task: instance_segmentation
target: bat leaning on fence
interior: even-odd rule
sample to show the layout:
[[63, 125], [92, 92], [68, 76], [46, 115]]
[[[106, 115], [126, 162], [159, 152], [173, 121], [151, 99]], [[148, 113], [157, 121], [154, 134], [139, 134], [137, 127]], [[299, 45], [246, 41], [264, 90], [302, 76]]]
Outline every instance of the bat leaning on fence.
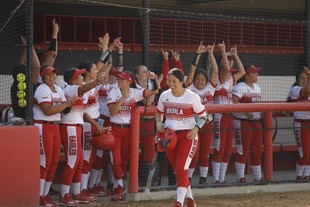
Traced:
[[158, 152], [157, 147], [154, 155], [153, 158], [150, 168], [150, 169], [148, 173], [146, 184], [145, 189], [144, 187], [144, 192], [146, 193], [150, 193], [150, 191], [152, 183], [152, 179], [154, 175], [155, 169], [156, 171], [156, 166], [157, 162]]

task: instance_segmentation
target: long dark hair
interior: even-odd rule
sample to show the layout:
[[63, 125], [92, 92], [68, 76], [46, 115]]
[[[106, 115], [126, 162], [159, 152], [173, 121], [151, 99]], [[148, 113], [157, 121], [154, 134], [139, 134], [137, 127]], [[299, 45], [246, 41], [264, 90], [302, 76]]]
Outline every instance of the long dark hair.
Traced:
[[177, 68], [174, 68], [170, 70], [168, 74], [168, 76], [172, 74], [173, 75], [181, 82], [183, 82], [182, 86], [185, 88], [187, 88], [187, 87], [184, 80], [184, 74], [181, 70]]
[[[92, 61], [86, 60], [82, 62], [81, 62], [79, 66], [79, 69], [86, 69], [87, 72], [90, 72], [91, 69], [95, 63]], [[83, 78], [87, 77], [86, 76], [86, 73], [82, 74]]]
[[[298, 71], [295, 76], [295, 81], [291, 87], [291, 88], [295, 86], [299, 86], [298, 80], [300, 75], [301, 74], [305, 72], [303, 71]], [[290, 99], [290, 94], [289, 94], [286, 100], [288, 102], [292, 102], [291, 97]]]

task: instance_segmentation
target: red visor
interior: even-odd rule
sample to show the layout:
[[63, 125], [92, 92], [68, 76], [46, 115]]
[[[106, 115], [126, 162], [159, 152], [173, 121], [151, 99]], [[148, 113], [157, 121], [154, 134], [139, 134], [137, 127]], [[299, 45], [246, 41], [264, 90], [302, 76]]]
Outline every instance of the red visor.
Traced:
[[247, 74], [252, 73], [257, 73], [262, 69], [254, 66], [255, 65], [250, 65], [246, 70], [246, 72]]
[[51, 66], [50, 66], [43, 68], [40, 73], [40, 76], [43, 77], [45, 75], [53, 72], [58, 73], [58, 70]]
[[121, 79], [124, 79], [130, 81], [131, 84], [133, 80], [132, 79], [131, 75], [125, 72], [123, 72], [118, 74], [115, 76]]

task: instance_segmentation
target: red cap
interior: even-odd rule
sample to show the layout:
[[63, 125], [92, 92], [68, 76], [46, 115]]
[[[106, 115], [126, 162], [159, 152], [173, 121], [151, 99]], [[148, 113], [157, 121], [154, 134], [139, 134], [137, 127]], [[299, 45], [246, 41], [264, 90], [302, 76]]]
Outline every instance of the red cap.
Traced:
[[247, 74], [252, 73], [257, 73], [262, 69], [254, 66], [255, 65], [251, 65], [245, 69]]
[[116, 68], [111, 68], [109, 72], [109, 75], [117, 76], [118, 74], [122, 73], [122, 72], [115, 69]]
[[121, 79], [125, 79], [131, 82], [130, 83], [134, 82], [133, 81], [133, 80], [130, 74], [129, 74], [125, 72], [122, 72], [116, 75], [115, 76]]
[[40, 76], [43, 77], [45, 75], [53, 72], [58, 73], [59, 71], [53, 67], [52, 66], [48, 66], [43, 68], [42, 68], [40, 72]]
[[86, 69], [78, 69], [74, 68], [70, 68], [66, 70], [64, 74], [64, 80], [69, 84], [70, 84], [79, 76], [77, 75], [81, 75], [85, 73], [86, 73]]

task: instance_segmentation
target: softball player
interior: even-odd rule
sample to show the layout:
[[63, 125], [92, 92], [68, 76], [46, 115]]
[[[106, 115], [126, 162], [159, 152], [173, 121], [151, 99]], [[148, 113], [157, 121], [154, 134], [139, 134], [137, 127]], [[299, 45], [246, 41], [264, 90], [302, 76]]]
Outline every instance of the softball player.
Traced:
[[[201, 42], [196, 52], [196, 54], [193, 60], [188, 77], [186, 81], [189, 86], [188, 89], [199, 95], [201, 99], [201, 103], [207, 107], [208, 105], [213, 103], [213, 96], [215, 92], [216, 82], [218, 74], [218, 67], [214, 55], [213, 56], [214, 45], [205, 47]], [[209, 154], [211, 146], [213, 139], [213, 125], [211, 122], [206, 124], [198, 134], [198, 147], [194, 157], [193, 158], [188, 171], [190, 180], [193, 174], [197, 163], [199, 164], [199, 168], [200, 174], [199, 184], [206, 184], [207, 177], [209, 164]], [[198, 65], [201, 54], [208, 51], [209, 59], [211, 66], [211, 75], [209, 79], [207, 74], [205, 70], [200, 70], [196, 71], [196, 66]]]
[[[83, 115], [84, 113], [84, 104], [82, 96], [96, 86], [103, 83], [105, 79], [105, 75], [102, 73], [97, 75], [97, 78], [89, 83], [83, 84], [83, 79], [82, 75], [87, 71], [85, 69], [81, 70], [73, 68], [70, 68], [65, 71], [64, 79], [68, 84], [64, 89], [65, 95], [67, 98], [74, 97], [78, 97], [78, 98], [71, 108], [69, 113], [65, 114], [64, 112], [61, 121], [60, 129], [61, 137], [61, 142], [64, 147], [65, 151], [66, 164], [62, 173], [61, 180], [61, 190], [60, 203], [63, 205], [73, 206], [77, 206], [77, 202], [89, 203], [90, 202], [95, 200], [84, 192], [81, 192], [80, 186], [81, 178], [81, 174], [83, 166], [82, 139], [82, 127], [84, 123]], [[72, 187], [72, 192], [73, 196], [71, 197], [69, 193], [70, 187]]]
[[124, 198], [125, 190], [123, 183], [123, 176], [125, 172], [129, 154], [130, 123], [131, 115], [131, 108], [136, 107], [136, 103], [144, 98], [158, 93], [158, 89], [150, 90], [130, 88], [130, 85], [133, 84], [133, 77], [127, 72], [123, 72], [117, 75], [119, 88], [114, 88], [108, 92], [108, 106], [111, 117], [110, 118], [111, 123], [112, 127], [112, 131], [115, 139], [114, 145], [111, 150], [112, 152], [112, 157], [111, 157], [113, 173], [115, 179], [113, 189], [114, 194], [112, 199], [116, 201], [120, 200]]
[[[214, 116], [214, 151], [212, 165], [214, 183], [224, 183], [228, 164], [231, 154], [232, 150], [233, 136], [233, 121], [231, 113], [222, 114], [216, 113]], [[216, 86], [216, 90], [214, 96], [214, 104], [232, 104], [232, 96], [231, 91], [236, 82], [245, 74], [244, 68], [238, 56], [236, 46], [230, 50], [230, 57], [233, 57], [234, 61], [229, 61], [225, 49], [224, 41], [223, 44], [218, 45], [222, 55], [222, 65]], [[237, 64], [238, 69], [236, 73], [233, 68], [232, 68], [235, 60]], [[235, 72], [233, 75], [232, 72]]]
[[[92, 195], [89, 191], [87, 191], [87, 186], [89, 178], [91, 168], [93, 165], [96, 158], [96, 147], [92, 145], [92, 138], [98, 134], [104, 133], [105, 129], [96, 121], [99, 117], [99, 107], [98, 94], [99, 86], [93, 88], [88, 92], [84, 94], [83, 98], [87, 101], [84, 116], [84, 120], [88, 120], [84, 123], [83, 127], [82, 144], [84, 162], [83, 163], [83, 167], [81, 181], [81, 191], [86, 193], [94, 199], [96, 199], [96, 197]], [[85, 61], [80, 64], [79, 69], [85, 69], [86, 73], [82, 74], [84, 83], [88, 83], [92, 81], [97, 77], [98, 71], [97, 67], [95, 63], [91, 61]]]
[[[261, 112], [248, 112], [246, 113], [234, 113], [233, 116], [234, 117], [233, 121], [235, 136], [236, 149], [237, 149], [235, 166], [238, 178], [238, 182], [246, 182], [244, 174], [245, 172], [245, 166], [247, 159], [249, 153], [250, 155], [251, 159], [251, 166], [254, 177], [254, 181], [259, 181], [262, 179], [261, 168], [262, 140]], [[250, 103], [261, 102], [261, 91], [260, 87], [256, 84], [258, 75], [260, 68], [251, 65], [246, 67], [246, 74], [240, 81], [232, 90], [233, 98], [233, 103]]]
[[[107, 189], [113, 189], [113, 185], [114, 179], [111, 165], [109, 159], [109, 153], [100, 149], [97, 149], [96, 154], [96, 159], [90, 174], [89, 183], [88, 182], [89, 191], [94, 194], [100, 196], [108, 196], [109, 192], [100, 185], [103, 172], [103, 168], [106, 164], [108, 167], [108, 171], [109, 181], [107, 185]], [[118, 85], [115, 77], [112, 77], [122, 72], [111, 68], [109, 72], [109, 83], [103, 85], [97, 86], [98, 90], [99, 111], [100, 115], [98, 119], [99, 124], [104, 127], [111, 127], [109, 110], [107, 106], [107, 96], [109, 91], [113, 88], [118, 88]], [[114, 78], [115, 80], [116, 82], [114, 82]]]
[[[296, 165], [296, 176], [297, 174], [296, 180], [307, 179], [309, 178], [310, 152], [310, 142], [309, 138], [310, 134], [310, 111], [294, 111], [294, 130], [295, 138], [298, 149], [298, 155]], [[291, 101], [296, 102], [306, 102], [310, 101], [310, 70], [304, 66], [303, 71], [298, 73], [296, 77], [296, 82], [291, 89], [290, 93], [290, 97]]]
[[33, 108], [34, 124], [39, 128], [40, 138], [40, 206], [57, 206], [57, 203], [50, 198], [48, 194], [52, 183], [59, 159], [60, 153], [60, 142], [59, 123], [61, 119], [60, 113], [75, 102], [76, 98], [74, 97], [66, 100], [63, 90], [55, 84], [56, 82], [56, 76], [57, 70], [51, 66], [45, 66], [41, 68], [40, 72], [43, 82], [37, 89], [34, 94], [34, 104]]
[[[184, 199], [187, 197], [187, 207], [195, 207], [196, 204], [193, 198], [188, 175], [188, 169], [192, 159], [197, 149], [198, 139], [197, 133], [199, 129], [201, 129], [205, 123], [210, 121], [207, 117], [205, 106], [201, 102], [200, 97], [195, 93], [185, 88], [184, 75], [182, 71], [174, 67], [168, 74], [168, 84], [170, 89], [161, 94], [158, 103], [156, 117], [156, 121], [157, 131], [162, 132], [165, 130], [162, 126], [162, 122], [165, 115], [165, 126], [175, 131], [177, 138], [177, 142], [175, 148], [166, 152], [169, 160], [175, 173], [177, 181], [177, 200], [173, 205], [174, 207], [183, 206]], [[195, 115], [199, 116], [198, 122], [195, 121]]]

